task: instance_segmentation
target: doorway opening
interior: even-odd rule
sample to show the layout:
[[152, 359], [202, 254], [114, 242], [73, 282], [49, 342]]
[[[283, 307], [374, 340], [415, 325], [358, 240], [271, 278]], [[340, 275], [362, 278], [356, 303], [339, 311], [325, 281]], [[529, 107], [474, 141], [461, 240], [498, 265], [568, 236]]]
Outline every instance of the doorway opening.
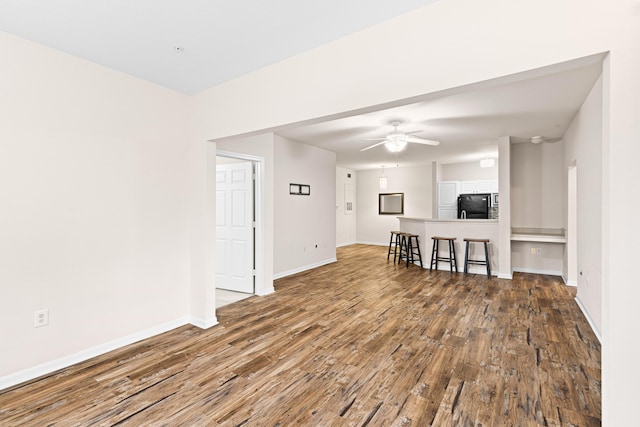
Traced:
[[216, 263], [215, 286], [215, 304], [217, 308], [261, 293], [263, 272], [262, 257], [262, 234], [261, 181], [262, 159], [241, 154], [218, 151], [216, 155], [216, 228], [215, 255]]

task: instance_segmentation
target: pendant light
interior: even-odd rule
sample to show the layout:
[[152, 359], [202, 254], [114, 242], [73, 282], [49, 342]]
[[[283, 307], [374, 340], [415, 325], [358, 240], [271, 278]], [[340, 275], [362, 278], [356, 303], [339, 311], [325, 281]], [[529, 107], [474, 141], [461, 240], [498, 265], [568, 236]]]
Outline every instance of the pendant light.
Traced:
[[378, 180], [379, 182], [379, 189], [382, 190], [386, 190], [388, 185], [387, 177], [384, 174], [384, 165], [382, 165], [381, 170], [382, 168], [382, 173]]

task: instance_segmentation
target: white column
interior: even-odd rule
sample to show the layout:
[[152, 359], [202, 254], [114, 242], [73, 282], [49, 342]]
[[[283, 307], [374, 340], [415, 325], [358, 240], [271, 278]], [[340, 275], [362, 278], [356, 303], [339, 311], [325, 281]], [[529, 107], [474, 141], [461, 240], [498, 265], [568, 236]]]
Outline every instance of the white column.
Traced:
[[511, 162], [510, 151], [510, 136], [498, 137], [499, 160], [498, 158], [499, 176], [499, 247], [498, 278], [512, 279], [511, 260], [511, 234], [510, 181], [510, 166]]
[[437, 161], [432, 161], [432, 218], [438, 218], [438, 183], [441, 179], [440, 169], [439, 165]]

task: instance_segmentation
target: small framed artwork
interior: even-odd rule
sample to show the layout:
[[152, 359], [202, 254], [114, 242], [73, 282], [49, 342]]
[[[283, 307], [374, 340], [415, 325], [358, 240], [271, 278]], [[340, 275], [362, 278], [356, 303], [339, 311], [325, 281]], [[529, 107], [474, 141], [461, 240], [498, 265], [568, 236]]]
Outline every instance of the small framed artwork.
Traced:
[[290, 183], [289, 186], [290, 194], [293, 195], [310, 195], [310, 186], [311, 185]]

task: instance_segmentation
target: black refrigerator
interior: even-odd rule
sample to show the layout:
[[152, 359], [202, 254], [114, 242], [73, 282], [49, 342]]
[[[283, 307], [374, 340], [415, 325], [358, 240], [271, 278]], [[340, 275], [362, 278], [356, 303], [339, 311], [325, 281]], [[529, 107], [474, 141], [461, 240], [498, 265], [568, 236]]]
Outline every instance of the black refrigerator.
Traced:
[[480, 194], [461, 194], [458, 198], [458, 219], [489, 219], [489, 210], [491, 202], [491, 193], [482, 193]]

